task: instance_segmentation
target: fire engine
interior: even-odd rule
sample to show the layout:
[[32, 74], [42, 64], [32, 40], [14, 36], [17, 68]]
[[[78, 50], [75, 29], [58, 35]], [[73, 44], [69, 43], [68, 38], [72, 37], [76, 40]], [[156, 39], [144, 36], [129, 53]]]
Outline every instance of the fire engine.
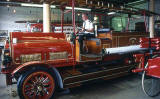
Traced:
[[102, 29], [97, 31], [97, 36], [94, 38], [89, 38], [84, 40], [84, 49], [83, 47], [85, 53], [80, 53], [80, 48], [77, 36], [81, 35], [77, 33], [45, 33], [37, 32], [31, 33], [33, 32], [11, 32], [8, 40], [2, 53], [2, 68], [1, 70], [3, 74], [6, 74], [6, 79], [7, 85], [13, 85], [16, 80], [17, 85], [18, 95], [23, 99], [31, 99], [35, 98], [42, 99], [51, 99], [54, 95], [56, 90], [70, 88], [84, 84], [86, 82], [101, 79], [107, 80], [126, 75], [128, 75], [130, 72], [136, 65], [134, 61], [133, 54], [143, 52], [148, 50], [145, 48], [141, 48], [138, 44], [139, 37], [143, 37], [148, 35], [147, 33], [139, 32], [132, 32], [134, 33], [126, 32], [120, 32], [122, 33], [117, 32], [107, 31]]
[[[73, 43], [70, 38], [70, 34], [58, 33], [33, 33], [11, 32], [10, 35], [10, 39], [6, 47], [3, 51], [3, 60], [2, 73], [6, 74], [7, 85], [14, 84], [13, 79], [14, 77], [17, 81], [18, 91], [20, 98], [31, 98], [36, 95], [40, 95], [42, 97], [48, 97], [44, 99], [47, 99], [54, 95], [55, 89], [62, 88], [70, 88], [75, 86], [79, 86], [85, 82], [98, 79], [109, 79], [122, 76], [127, 75], [131, 69], [135, 67], [132, 57], [133, 53], [139, 52], [141, 49], [136, 45], [129, 46], [125, 47], [115, 48], [110, 48], [106, 49], [102, 48], [102, 43], [101, 38], [91, 38], [84, 41], [86, 45], [85, 45], [87, 53], [84, 54], [79, 52], [79, 43], [76, 38]], [[109, 40], [107, 38], [106, 42]], [[102, 42], [106, 44], [108, 43]]]

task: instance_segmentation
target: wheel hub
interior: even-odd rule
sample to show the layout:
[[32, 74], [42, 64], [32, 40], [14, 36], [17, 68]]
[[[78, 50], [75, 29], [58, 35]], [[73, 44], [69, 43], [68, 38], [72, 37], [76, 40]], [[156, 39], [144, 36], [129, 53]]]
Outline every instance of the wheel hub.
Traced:
[[37, 89], [40, 93], [43, 89], [41, 86], [37, 86]]

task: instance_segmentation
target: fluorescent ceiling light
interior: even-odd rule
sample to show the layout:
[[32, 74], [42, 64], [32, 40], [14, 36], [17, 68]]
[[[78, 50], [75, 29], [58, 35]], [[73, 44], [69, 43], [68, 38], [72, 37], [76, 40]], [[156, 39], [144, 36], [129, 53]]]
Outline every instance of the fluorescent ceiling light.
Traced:
[[[43, 7], [43, 5], [39, 4], [33, 4], [25, 3], [21, 3], [21, 6], [32, 7]], [[56, 6], [54, 5], [49, 6], [52, 8], [56, 8]]]
[[52, 8], [56, 8], [56, 6], [54, 5], [49, 6]]
[[109, 12], [108, 15], [112, 15], [117, 13], [116, 12]]
[[[85, 8], [80, 8], [76, 7], [73, 9], [77, 10], [90, 11], [91, 11], [91, 9]], [[66, 9], [72, 9], [72, 7], [66, 7]]]
[[141, 0], [137, 1], [125, 4], [127, 5], [136, 4], [134, 3], [144, 2], [146, 0]]
[[43, 7], [43, 5], [37, 4], [32, 4], [22, 3], [21, 6], [34, 7]]

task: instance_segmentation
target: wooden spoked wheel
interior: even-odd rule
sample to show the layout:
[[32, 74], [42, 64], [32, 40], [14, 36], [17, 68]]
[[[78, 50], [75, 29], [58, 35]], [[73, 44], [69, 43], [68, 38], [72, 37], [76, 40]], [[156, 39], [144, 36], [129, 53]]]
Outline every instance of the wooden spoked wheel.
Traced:
[[37, 70], [26, 74], [21, 77], [20, 78], [18, 85], [17, 83], [18, 87], [18, 91], [20, 98], [29, 99], [51, 99], [53, 96], [55, 89], [55, 81], [52, 75], [49, 73], [45, 71], [39, 70]]
[[[145, 94], [151, 97], [155, 97], [155, 96], [159, 95], [160, 91], [160, 79], [158, 78], [157, 78], [147, 75], [147, 71], [144, 71], [142, 75], [142, 88]], [[145, 67], [146, 69], [148, 66], [148, 62]]]

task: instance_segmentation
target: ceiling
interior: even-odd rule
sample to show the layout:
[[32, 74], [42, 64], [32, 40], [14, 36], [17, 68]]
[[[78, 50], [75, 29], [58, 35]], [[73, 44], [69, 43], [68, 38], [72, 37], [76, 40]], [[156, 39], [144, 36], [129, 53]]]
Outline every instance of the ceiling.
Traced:
[[[78, 5], [86, 5], [86, 1], [88, 1], [88, 3], [92, 3], [91, 2], [95, 4], [96, 4], [99, 2], [97, 1], [102, 2], [105, 4], [111, 3], [118, 6], [119, 5], [121, 5], [128, 4], [128, 3], [140, 1], [140, 2], [143, 1], [148, 1], [146, 0], [75, 0], [75, 3]], [[58, 5], [62, 3], [62, 2], [68, 4], [70, 4], [72, 0], [1, 0], [0, 2], [18, 2], [33, 3], [39, 3], [48, 2], [54, 4], [58, 4]]]
[[[135, 5], [145, 3], [149, 1], [150, 0], [75, 0], [75, 6], [78, 7], [91, 8], [92, 10], [93, 11], [100, 12], [101, 10], [105, 12], [109, 12], [114, 11], [122, 13], [131, 14], [135, 15], [138, 14], [143, 14], [144, 10], [145, 9], [140, 9], [136, 8], [136, 9], [130, 6]], [[50, 3], [52, 5], [60, 5], [60, 7], [69, 6], [71, 6], [72, 2], [72, 0], [1, 0], [0, 2], [0, 6], [20, 6], [19, 3], [33, 3], [40, 4], [44, 2]], [[145, 11], [147, 16], [148, 15], [155, 14], [155, 13], [147, 11]], [[16, 4], [18, 3], [18, 5]]]

